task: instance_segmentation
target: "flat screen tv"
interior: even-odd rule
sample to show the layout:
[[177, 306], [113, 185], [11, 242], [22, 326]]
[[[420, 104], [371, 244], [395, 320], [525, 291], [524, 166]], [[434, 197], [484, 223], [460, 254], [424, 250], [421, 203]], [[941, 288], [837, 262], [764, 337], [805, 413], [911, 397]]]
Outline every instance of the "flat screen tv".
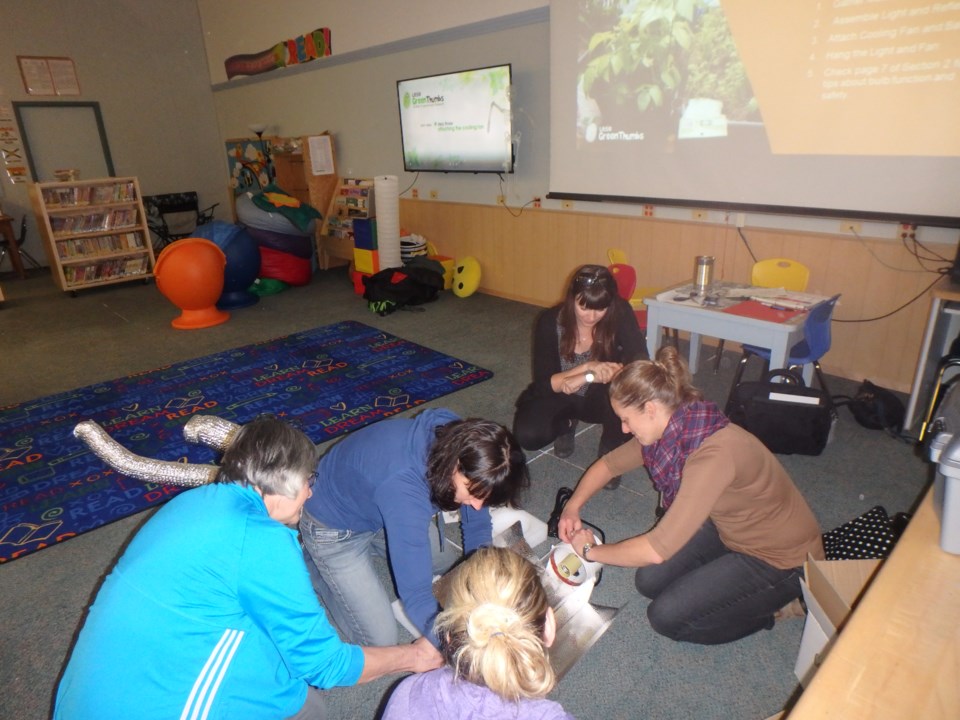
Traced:
[[511, 102], [511, 64], [498, 65], [397, 81], [404, 168], [408, 172], [430, 171], [437, 172], [493, 173], [512, 173], [514, 162]]

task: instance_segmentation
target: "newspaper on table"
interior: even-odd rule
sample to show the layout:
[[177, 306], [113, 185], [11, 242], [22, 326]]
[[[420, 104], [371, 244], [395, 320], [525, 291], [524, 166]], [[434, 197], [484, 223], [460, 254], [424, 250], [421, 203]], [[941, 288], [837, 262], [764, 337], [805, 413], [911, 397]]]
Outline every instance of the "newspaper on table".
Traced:
[[700, 293], [692, 282], [659, 292], [656, 297], [657, 301], [686, 305], [704, 306], [723, 309], [747, 300], [752, 300], [775, 307], [786, 309], [807, 310], [829, 298], [823, 296], [809, 293], [787, 290], [783, 287], [773, 288], [763, 288], [744, 283], [724, 282], [714, 283], [705, 293]]

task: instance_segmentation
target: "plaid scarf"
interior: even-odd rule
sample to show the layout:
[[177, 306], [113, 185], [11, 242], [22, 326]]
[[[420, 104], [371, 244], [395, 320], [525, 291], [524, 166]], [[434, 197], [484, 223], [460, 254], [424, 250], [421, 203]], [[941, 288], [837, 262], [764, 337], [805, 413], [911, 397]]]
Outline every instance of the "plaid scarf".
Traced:
[[714, 403], [706, 401], [696, 401], [679, 407], [672, 415], [660, 439], [651, 445], [642, 446], [643, 457], [656, 489], [662, 494], [662, 504], [664, 509], [668, 508], [673, 501], [679, 488], [682, 471], [688, 456], [698, 448], [707, 437], [729, 424], [729, 420]]

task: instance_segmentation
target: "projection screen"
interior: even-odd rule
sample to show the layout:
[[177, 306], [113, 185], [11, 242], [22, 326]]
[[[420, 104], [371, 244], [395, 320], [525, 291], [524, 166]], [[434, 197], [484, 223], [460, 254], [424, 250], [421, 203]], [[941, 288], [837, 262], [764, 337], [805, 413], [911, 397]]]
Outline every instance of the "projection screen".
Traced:
[[787, 2], [744, 0], [554, 0], [551, 4], [551, 102], [550, 197], [656, 203], [758, 211], [862, 217], [948, 227], [960, 226], [960, 2], [924, 2], [920, 0], [794, 0]]

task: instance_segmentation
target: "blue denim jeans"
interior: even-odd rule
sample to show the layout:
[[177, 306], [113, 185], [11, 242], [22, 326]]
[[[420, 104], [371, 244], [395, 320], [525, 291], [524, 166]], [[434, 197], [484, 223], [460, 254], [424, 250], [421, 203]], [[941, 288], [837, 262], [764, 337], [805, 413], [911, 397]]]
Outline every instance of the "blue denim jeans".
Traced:
[[[382, 584], [375, 565], [375, 558], [387, 558], [386, 539], [383, 529], [377, 532], [360, 532], [329, 528], [304, 510], [300, 524], [301, 537], [314, 588], [332, 624], [336, 627], [345, 642], [366, 646], [383, 646], [396, 645], [399, 640], [399, 631], [391, 605], [394, 596]], [[438, 529], [432, 523], [429, 530], [434, 574], [442, 574], [460, 558], [461, 550], [447, 540], [440, 548]]]
[[637, 590], [652, 601], [646, 610], [653, 630], [674, 640], [703, 644], [720, 644], [740, 639], [760, 630], [773, 628], [775, 611], [801, 595], [800, 583], [801, 568], [778, 569], [755, 557], [731, 551], [723, 544], [712, 521], [708, 520], [678, 553], [661, 564], [638, 568], [635, 579]]

